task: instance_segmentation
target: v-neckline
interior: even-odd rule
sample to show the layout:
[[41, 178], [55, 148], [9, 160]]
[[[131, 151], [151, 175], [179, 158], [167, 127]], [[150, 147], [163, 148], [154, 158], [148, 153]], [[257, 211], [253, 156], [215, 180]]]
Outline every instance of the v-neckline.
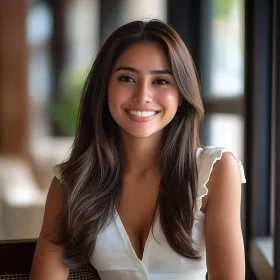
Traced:
[[[157, 225], [156, 224], [159, 214], [159, 209], [157, 209], [154, 218], [153, 222], [151, 225], [143, 250], [141, 259], [137, 256], [136, 252], [132, 244], [129, 236], [127, 232], [119, 214], [117, 208], [115, 208], [115, 213], [116, 217], [115, 222], [124, 242], [127, 249], [134, 256], [136, 260], [142, 264], [144, 264], [143, 263], [147, 257], [149, 246], [150, 248], [151, 239], [150, 234], [151, 236], [152, 232], [153, 225]], [[200, 147], [196, 149], [196, 160], [198, 160], [198, 151], [202, 148]]]
[[123, 240], [127, 248], [134, 256], [137, 260], [137, 261], [141, 262], [141, 263], [145, 261], [146, 255], [148, 254], [148, 250], [150, 243], [150, 236], [152, 232], [153, 225], [155, 224], [158, 214], [158, 210], [156, 210], [156, 211], [153, 223], [152, 223], [146, 240], [144, 246], [141, 259], [137, 256], [136, 252], [132, 244], [129, 236], [122, 221], [117, 209], [115, 210], [116, 214], [116, 219], [115, 221], [118, 228], [121, 234]]

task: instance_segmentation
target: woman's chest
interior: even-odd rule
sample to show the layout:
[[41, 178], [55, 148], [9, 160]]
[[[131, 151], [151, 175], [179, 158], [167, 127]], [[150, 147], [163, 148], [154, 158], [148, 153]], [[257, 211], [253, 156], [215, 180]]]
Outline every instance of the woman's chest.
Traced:
[[136, 180], [131, 178], [127, 178], [124, 180], [120, 202], [117, 208], [118, 215], [127, 234], [127, 235], [136, 254], [139, 259], [142, 259], [144, 249], [153, 221], [156, 208], [157, 201], [159, 189], [159, 178], [149, 176], [149, 178], [145, 178]]
[[[204, 216], [199, 216], [199, 218], [193, 229], [193, 234], [194, 246], [198, 253], [201, 257], [201, 261], [193, 261], [182, 257], [172, 250], [167, 241], [160, 225], [160, 215], [158, 210], [152, 232], [151, 230], [150, 232], [143, 250], [143, 258], [140, 260], [137, 256], [131, 243], [124, 227], [117, 213], [115, 219], [105, 228], [101, 231], [96, 240], [96, 244], [92, 256], [90, 260], [93, 266], [99, 271], [124, 271], [145, 272], [149, 274], [160, 274], [173, 273], [186, 274], [192, 277], [193, 273], [205, 273], [206, 269], [206, 255], [204, 229]], [[190, 279], [194, 278], [186, 278]]]

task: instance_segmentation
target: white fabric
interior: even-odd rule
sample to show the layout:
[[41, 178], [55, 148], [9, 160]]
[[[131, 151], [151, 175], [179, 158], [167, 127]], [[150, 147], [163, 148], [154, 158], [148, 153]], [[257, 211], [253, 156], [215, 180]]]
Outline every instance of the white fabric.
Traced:
[[[209, 179], [214, 163], [221, 158], [223, 153], [226, 152], [232, 153], [239, 165], [242, 184], [246, 182], [243, 168], [241, 163], [233, 153], [226, 148], [212, 147], [205, 147], [197, 149], [198, 181], [198, 205], [195, 215], [196, 221], [193, 227], [192, 237], [195, 243], [194, 247], [201, 257], [201, 260], [195, 261], [184, 258], [180, 256], [171, 249], [164, 235], [160, 224], [159, 211], [156, 216], [153, 233], [150, 231], [148, 238], [145, 244], [142, 261], [138, 258], [133, 248], [120, 218], [117, 212], [115, 218], [97, 237], [95, 248], [91, 257], [90, 261], [97, 270], [102, 280], [141, 280], [145, 279], [154, 280], [204, 280], [207, 271], [206, 262], [206, 252], [204, 228], [204, 215], [200, 210], [202, 197], [206, 195], [208, 191], [206, 185]], [[55, 175], [60, 178], [59, 168], [55, 167]]]

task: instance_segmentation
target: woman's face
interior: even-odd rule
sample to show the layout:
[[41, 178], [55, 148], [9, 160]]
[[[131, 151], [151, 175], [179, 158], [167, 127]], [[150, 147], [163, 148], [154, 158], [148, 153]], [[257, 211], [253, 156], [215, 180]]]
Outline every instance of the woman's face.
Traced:
[[113, 67], [108, 86], [108, 104], [111, 115], [122, 131], [138, 138], [145, 138], [162, 132], [163, 128], [172, 120], [176, 113], [179, 101], [179, 91], [174, 78], [165, 52], [163, 48], [159, 43], [151, 42], [141, 42], [132, 45], [122, 54], [116, 62]]

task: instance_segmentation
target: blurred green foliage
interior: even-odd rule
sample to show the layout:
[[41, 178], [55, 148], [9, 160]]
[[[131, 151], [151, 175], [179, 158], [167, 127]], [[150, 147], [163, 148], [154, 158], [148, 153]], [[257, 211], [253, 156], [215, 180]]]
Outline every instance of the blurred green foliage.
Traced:
[[64, 136], [71, 136], [75, 135], [76, 126], [79, 107], [81, 93], [82, 89], [86, 76], [86, 70], [80, 70], [70, 71], [65, 71], [65, 72], [62, 78], [61, 89], [57, 102], [52, 106], [51, 111], [52, 116], [59, 129], [59, 134], [62, 134]]
[[215, 18], [226, 17], [229, 15], [230, 11], [233, 1], [231, 0], [214, 0], [214, 16]]
[[242, 7], [241, 6], [243, 2], [243, 0], [214, 0], [214, 8], [213, 12], [214, 14], [214, 18], [220, 18], [229, 17], [233, 5], [236, 6], [237, 4], [239, 11]]

